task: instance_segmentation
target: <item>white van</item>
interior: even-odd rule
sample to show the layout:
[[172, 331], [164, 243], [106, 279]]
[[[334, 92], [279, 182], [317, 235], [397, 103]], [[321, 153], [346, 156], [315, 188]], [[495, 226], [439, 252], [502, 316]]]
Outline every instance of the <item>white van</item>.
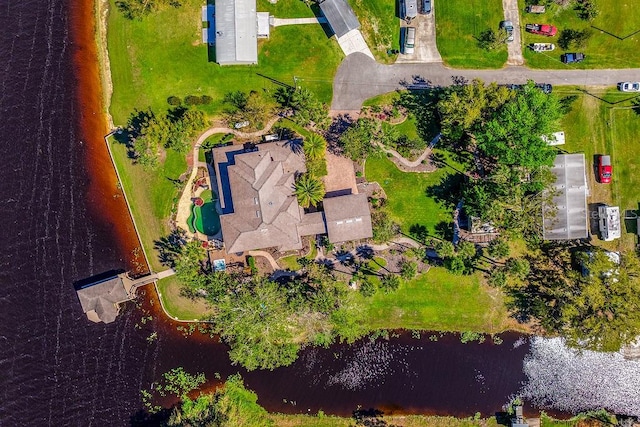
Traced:
[[415, 40], [416, 28], [414, 27], [405, 27], [404, 54], [412, 54], [414, 53], [415, 45]]

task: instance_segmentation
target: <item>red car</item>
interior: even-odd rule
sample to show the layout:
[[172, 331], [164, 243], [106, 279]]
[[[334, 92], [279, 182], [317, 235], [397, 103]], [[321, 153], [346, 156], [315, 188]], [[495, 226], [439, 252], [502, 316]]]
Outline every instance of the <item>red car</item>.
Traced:
[[612, 176], [612, 167], [611, 160], [609, 155], [600, 155], [598, 161], [598, 177], [600, 183], [610, 183]]
[[546, 36], [551, 37], [557, 35], [557, 28], [554, 26], [546, 24], [526, 24], [525, 28], [527, 32]]

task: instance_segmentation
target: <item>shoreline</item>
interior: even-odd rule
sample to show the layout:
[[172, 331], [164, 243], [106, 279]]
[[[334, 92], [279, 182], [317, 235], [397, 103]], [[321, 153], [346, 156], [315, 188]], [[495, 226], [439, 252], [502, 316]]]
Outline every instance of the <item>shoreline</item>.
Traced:
[[109, 0], [94, 0], [95, 37], [94, 37], [97, 50], [97, 54], [100, 72], [100, 81], [102, 89], [102, 96], [101, 96], [104, 115], [110, 130], [115, 130], [115, 125], [109, 110], [113, 93], [113, 85], [111, 77], [111, 71], [108, 48], [108, 18], [110, 11], [109, 4]]
[[104, 78], [104, 58], [100, 60], [100, 46], [97, 37], [102, 28], [97, 21], [98, 3], [106, 0], [87, 0], [79, 3], [71, 9], [70, 32], [73, 48], [72, 56], [75, 72], [76, 83], [74, 93], [76, 109], [72, 122], [77, 131], [77, 148], [84, 166], [84, 174], [85, 187], [82, 196], [86, 199], [88, 214], [95, 218], [96, 224], [103, 229], [109, 240], [96, 242], [107, 250], [114, 250], [126, 268], [134, 272], [142, 272], [148, 269], [141, 253], [141, 244], [129, 216], [126, 204], [103, 138], [109, 131], [110, 119], [104, 109], [106, 97], [102, 90], [109, 90], [103, 86]]

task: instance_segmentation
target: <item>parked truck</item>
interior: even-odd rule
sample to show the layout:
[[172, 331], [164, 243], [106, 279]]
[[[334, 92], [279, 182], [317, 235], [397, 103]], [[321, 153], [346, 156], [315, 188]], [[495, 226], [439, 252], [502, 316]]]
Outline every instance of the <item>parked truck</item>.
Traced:
[[557, 28], [554, 26], [546, 24], [526, 24], [525, 31], [532, 33], [551, 37], [557, 35]]

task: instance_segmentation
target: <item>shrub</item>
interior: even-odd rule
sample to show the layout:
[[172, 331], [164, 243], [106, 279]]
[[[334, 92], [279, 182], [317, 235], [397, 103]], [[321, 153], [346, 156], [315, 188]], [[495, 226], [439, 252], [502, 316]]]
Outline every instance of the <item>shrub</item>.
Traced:
[[366, 297], [370, 297], [374, 295], [375, 294], [377, 289], [376, 288], [375, 284], [366, 279], [363, 279], [360, 286], [359, 290], [362, 295]]
[[199, 96], [189, 95], [190, 96], [186, 96], [184, 101], [186, 105], [192, 106], [195, 105], [200, 105], [201, 103], [201, 99]]
[[167, 103], [172, 106], [178, 106], [182, 104], [182, 101], [180, 97], [175, 96], [171, 96], [167, 98]]
[[207, 95], [203, 95], [199, 98], [201, 99], [201, 104], [206, 105], [210, 104], [213, 100], [212, 97], [211, 97]]

